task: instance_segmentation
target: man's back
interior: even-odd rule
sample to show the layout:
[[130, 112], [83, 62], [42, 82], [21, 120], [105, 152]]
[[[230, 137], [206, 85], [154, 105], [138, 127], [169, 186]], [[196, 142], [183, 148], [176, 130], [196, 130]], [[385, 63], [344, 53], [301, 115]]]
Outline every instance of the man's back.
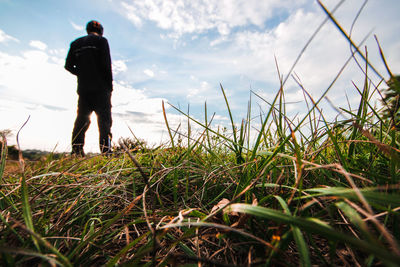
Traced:
[[112, 84], [111, 61], [108, 42], [104, 37], [94, 34], [88, 34], [88, 35], [77, 39], [71, 43], [70, 50], [68, 54], [65, 66], [66, 69], [78, 77], [78, 94], [92, 93], [107, 92], [112, 90]]

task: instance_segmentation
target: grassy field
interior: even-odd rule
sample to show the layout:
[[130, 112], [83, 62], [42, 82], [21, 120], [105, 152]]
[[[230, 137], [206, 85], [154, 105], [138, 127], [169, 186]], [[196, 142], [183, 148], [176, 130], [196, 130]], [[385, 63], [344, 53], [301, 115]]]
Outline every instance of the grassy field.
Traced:
[[[374, 85], [366, 73], [364, 84], [357, 85], [360, 95], [359, 105], [351, 110], [342, 110], [349, 119], [327, 121], [319, 106], [329, 87], [320, 99], [313, 99], [305, 92], [305, 102], [309, 108], [306, 116], [295, 122], [286, 117], [283, 85], [278, 91], [275, 98], [271, 100], [269, 111], [260, 117], [261, 126], [255, 136], [248, 134], [252, 128], [250, 112], [240, 125], [235, 123], [222, 85], [221, 89], [231, 120], [231, 128], [226, 131], [216, 131], [206, 111], [202, 123], [187, 116], [189, 124], [198, 124], [204, 128], [200, 133], [177, 134], [169, 125], [167, 115], [165, 121], [170, 137], [170, 143], [150, 148], [143, 142], [133, 139], [126, 139], [116, 146], [112, 156], [95, 155], [79, 158], [58, 154], [48, 154], [35, 161], [25, 161], [21, 154], [18, 161], [7, 160], [6, 139], [3, 135], [0, 170], [0, 265], [5, 266], [59, 265], [64, 266], [83, 265], [176, 266], [399, 266], [400, 260], [400, 184], [399, 81], [393, 75], [390, 81]], [[382, 108], [370, 106], [369, 99], [382, 95]], [[365, 74], [371, 66], [366, 65]]]

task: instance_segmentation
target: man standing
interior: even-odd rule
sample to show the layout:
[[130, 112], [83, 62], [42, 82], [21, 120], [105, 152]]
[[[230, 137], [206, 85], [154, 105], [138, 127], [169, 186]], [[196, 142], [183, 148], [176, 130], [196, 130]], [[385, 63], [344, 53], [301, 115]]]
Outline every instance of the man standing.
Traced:
[[88, 35], [77, 39], [71, 43], [69, 51], [66, 60], [65, 69], [77, 76], [78, 83], [77, 92], [79, 96], [77, 114], [72, 135], [72, 155], [84, 156], [84, 144], [85, 134], [90, 124], [90, 116], [93, 111], [96, 113], [97, 117], [100, 139], [99, 141], [101, 153], [111, 153], [111, 127], [112, 123], [111, 110], [112, 76], [111, 60], [108, 42], [106, 38], [102, 37], [103, 33], [103, 26], [98, 22], [93, 20], [87, 23], [86, 31]]

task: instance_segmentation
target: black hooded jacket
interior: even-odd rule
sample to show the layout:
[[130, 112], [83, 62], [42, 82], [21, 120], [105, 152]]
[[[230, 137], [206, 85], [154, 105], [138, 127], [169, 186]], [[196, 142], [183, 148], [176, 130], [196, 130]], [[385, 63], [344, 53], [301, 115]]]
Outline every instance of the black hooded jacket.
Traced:
[[97, 93], [106, 93], [112, 91], [112, 73], [111, 60], [108, 42], [106, 38], [93, 34], [88, 34], [88, 35], [77, 39], [71, 43], [69, 51], [66, 60], [65, 69], [78, 77], [78, 87], [77, 91], [79, 95]]

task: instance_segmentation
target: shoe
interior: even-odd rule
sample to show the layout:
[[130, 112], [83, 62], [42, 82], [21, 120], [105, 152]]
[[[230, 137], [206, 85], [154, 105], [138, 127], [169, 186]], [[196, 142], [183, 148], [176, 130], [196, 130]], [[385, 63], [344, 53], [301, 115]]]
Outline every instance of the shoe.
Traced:
[[74, 156], [81, 157], [85, 157], [85, 155], [84, 151], [82, 147], [77, 145], [73, 145], [71, 155]]

